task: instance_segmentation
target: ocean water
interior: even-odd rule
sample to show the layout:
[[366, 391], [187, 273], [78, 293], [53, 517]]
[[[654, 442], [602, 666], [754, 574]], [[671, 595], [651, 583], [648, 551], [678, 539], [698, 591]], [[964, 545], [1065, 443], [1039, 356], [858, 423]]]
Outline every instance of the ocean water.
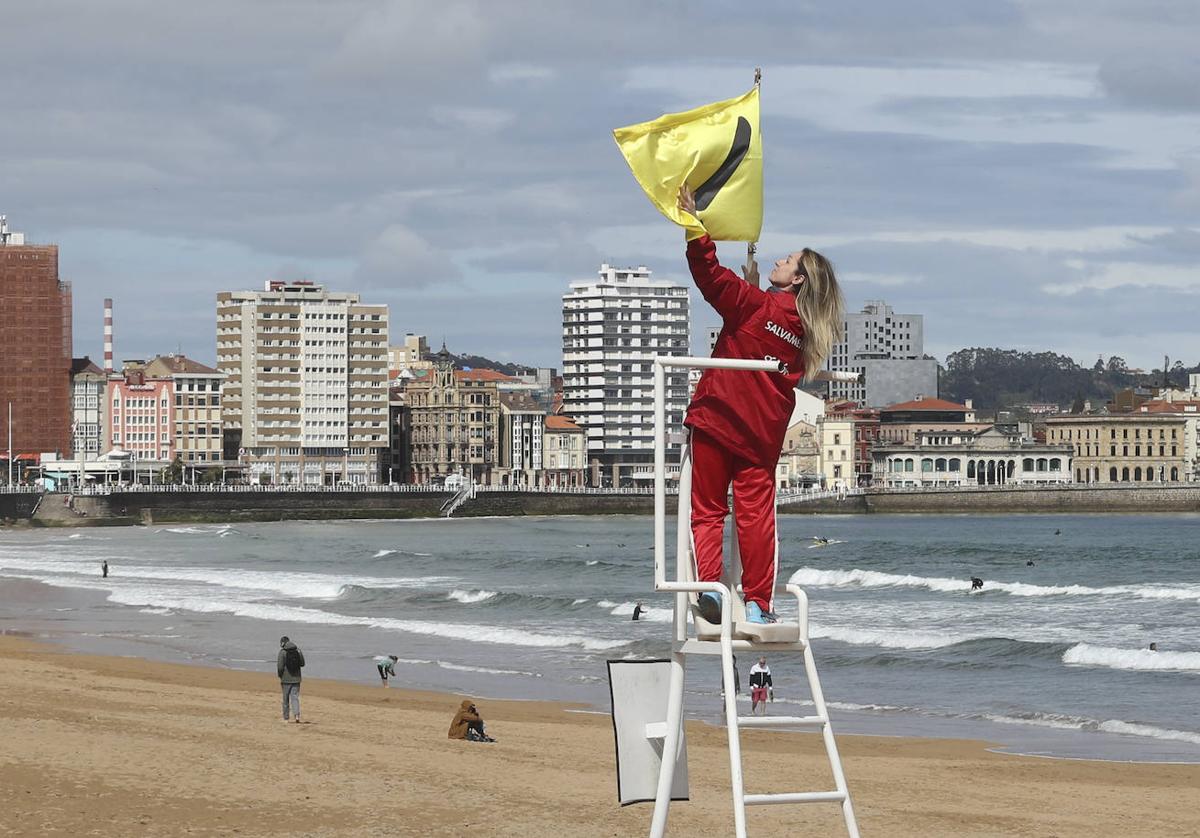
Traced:
[[[565, 699], [607, 709], [606, 659], [661, 657], [668, 653], [670, 597], [652, 594], [652, 518], [615, 516], [337, 522], [0, 532], [0, 630], [27, 631], [64, 642], [73, 649], [271, 671], [280, 634], [292, 636], [307, 653], [306, 675], [377, 682], [371, 656], [398, 654], [397, 685], [495, 697]], [[809, 591], [813, 645], [837, 732], [984, 738], [1006, 749], [1051, 756], [1200, 762], [1200, 716], [1195, 699], [1200, 682], [1200, 515], [1132, 516], [781, 516], [781, 574]], [[715, 660], [690, 663], [688, 711], [695, 717], [719, 720], [719, 680]], [[800, 659], [771, 655], [778, 712], [795, 712], [809, 700]], [[638, 599], [650, 608], [641, 622], [629, 620]], [[970, 593], [971, 576], [986, 580], [982, 591]], [[817, 534], [838, 543], [813, 547]], [[744, 680], [752, 660], [738, 661]], [[99, 576], [106, 559], [111, 577]]]

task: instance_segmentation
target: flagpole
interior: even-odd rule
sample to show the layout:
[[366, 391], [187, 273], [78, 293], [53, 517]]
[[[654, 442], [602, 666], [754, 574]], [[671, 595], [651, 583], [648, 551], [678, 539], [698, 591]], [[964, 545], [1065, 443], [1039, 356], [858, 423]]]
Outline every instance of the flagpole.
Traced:
[[[756, 278], [754, 284], [756, 288], [761, 288], [761, 278], [757, 276], [757, 265], [755, 257], [756, 253], [756, 242], [747, 242], [747, 258], [744, 273], [754, 272]], [[761, 90], [761, 68], [756, 67], [754, 77], [754, 87]]]

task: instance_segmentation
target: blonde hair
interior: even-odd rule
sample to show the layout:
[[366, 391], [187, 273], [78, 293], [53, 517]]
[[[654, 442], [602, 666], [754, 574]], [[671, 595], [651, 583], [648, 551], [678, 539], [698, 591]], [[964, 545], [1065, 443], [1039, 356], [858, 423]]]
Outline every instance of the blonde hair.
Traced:
[[818, 252], [805, 248], [801, 253], [799, 268], [807, 280], [796, 289], [796, 308], [805, 330], [801, 354], [803, 359], [805, 380], [812, 380], [832, 351], [833, 344], [840, 340], [843, 334], [844, 312], [844, 299], [832, 265], [827, 259]]

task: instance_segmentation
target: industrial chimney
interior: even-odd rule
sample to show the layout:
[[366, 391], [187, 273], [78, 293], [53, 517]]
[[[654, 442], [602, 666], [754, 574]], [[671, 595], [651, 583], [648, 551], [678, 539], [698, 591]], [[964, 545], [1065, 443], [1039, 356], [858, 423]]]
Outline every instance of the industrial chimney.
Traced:
[[104, 371], [106, 376], [110, 376], [114, 373], [113, 366], [113, 305], [111, 297], [104, 300]]

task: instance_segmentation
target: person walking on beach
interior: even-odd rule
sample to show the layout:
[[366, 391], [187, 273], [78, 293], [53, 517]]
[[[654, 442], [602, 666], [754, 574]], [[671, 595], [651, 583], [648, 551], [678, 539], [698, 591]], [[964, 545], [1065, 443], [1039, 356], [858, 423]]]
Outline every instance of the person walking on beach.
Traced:
[[107, 578], [108, 576], [109, 568], [108, 564], [106, 560], [104, 560], [101, 567], [102, 573], [102, 578]]
[[[817, 375], [842, 330], [844, 300], [832, 266], [821, 254], [806, 248], [777, 261], [768, 278], [772, 292], [759, 290], [757, 268], [752, 262], [746, 266], [746, 282], [718, 262], [715, 243], [706, 233], [687, 242], [687, 261], [696, 286], [724, 321], [712, 356], [716, 358], [766, 360], [780, 363], [781, 372], [707, 369], [700, 378], [686, 416], [692, 459], [691, 524], [699, 582], [719, 581], [723, 567], [723, 530], [728, 511], [728, 491], [732, 484], [747, 620], [752, 623], [778, 622], [772, 609], [778, 554], [775, 506], [775, 470], [795, 402], [795, 387]], [[712, 624], [721, 622], [721, 601], [716, 593], [705, 592], [697, 602], [701, 616]], [[686, 183], [679, 191], [679, 209], [696, 216], [696, 198]]]
[[373, 658], [382, 681], [382, 686], [386, 688], [388, 685], [388, 679], [389, 675], [393, 677], [396, 675], [394, 667], [399, 658], [395, 655], [388, 655], [384, 656], [377, 656]]
[[300, 689], [302, 677], [301, 671], [305, 663], [304, 655], [294, 642], [290, 641], [289, 636], [282, 636], [280, 640], [280, 648], [277, 658], [277, 673], [280, 680], [282, 692], [282, 717], [284, 722], [289, 721], [289, 717], [294, 715], [295, 723], [301, 723], [300, 706]]
[[749, 676], [749, 683], [751, 690], [752, 713], [757, 713], [760, 705], [765, 716], [768, 698], [773, 699], [773, 683], [770, 669], [764, 655], [751, 668]]
[[482, 742], [492, 742], [496, 740], [486, 734], [482, 717], [473, 701], [468, 699], [463, 701], [452, 721], [448, 734], [448, 738], [452, 739]]

